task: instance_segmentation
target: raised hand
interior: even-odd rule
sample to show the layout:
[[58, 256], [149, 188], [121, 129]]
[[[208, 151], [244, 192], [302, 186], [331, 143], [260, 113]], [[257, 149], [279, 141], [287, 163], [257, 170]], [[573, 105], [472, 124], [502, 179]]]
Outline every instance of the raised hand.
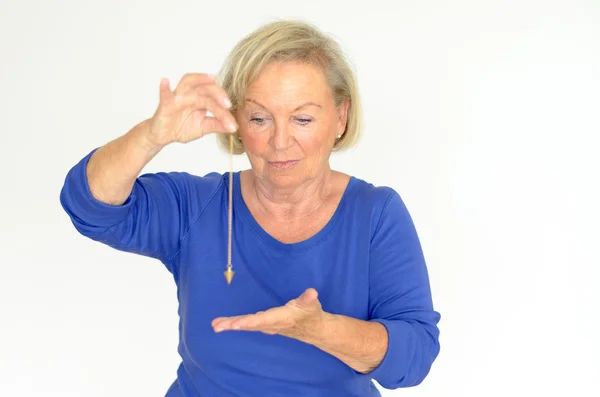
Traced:
[[[186, 74], [180, 81], [175, 90], [171, 91], [168, 79], [162, 79], [160, 86], [160, 101], [154, 116], [150, 119], [147, 140], [154, 145], [162, 147], [174, 142], [185, 143], [198, 139], [209, 133], [234, 133], [238, 127], [235, 119], [229, 110], [231, 106], [231, 102], [226, 93], [216, 82], [215, 76], [204, 74]], [[213, 113], [210, 117], [207, 112]]]

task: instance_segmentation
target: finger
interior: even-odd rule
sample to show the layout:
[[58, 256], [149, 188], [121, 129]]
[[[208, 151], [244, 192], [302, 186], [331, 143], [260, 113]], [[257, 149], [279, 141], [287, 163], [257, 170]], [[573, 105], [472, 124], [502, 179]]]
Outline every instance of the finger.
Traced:
[[264, 312], [260, 312], [254, 315], [234, 320], [231, 326], [234, 329], [256, 330], [269, 329], [279, 327], [284, 327], [289, 325], [289, 319], [290, 315], [289, 310], [285, 307], [275, 307]]
[[213, 320], [211, 324], [215, 331], [216, 332], [220, 332], [226, 330], [232, 329], [232, 325], [235, 320], [248, 316], [249, 315], [241, 315], [243, 316], [238, 316], [219, 318]]
[[211, 325], [213, 326], [217, 325], [226, 321], [231, 321], [238, 318], [244, 317], [246, 315], [237, 315], [239, 316], [225, 317], [219, 317], [212, 320]]
[[302, 306], [308, 306], [312, 304], [317, 300], [318, 296], [318, 292], [313, 288], [307, 288], [303, 293], [297, 300], [298, 304]]
[[259, 330], [263, 325], [267, 325], [266, 320], [269, 320], [264, 317], [265, 312], [257, 312], [259, 313], [224, 318], [220, 318], [213, 320], [212, 325], [216, 332], [219, 332], [229, 330]]
[[170, 83], [168, 79], [166, 78], [162, 78], [164, 79], [161, 79], [159, 91], [160, 95], [160, 102], [163, 103], [172, 99], [173, 97], [173, 93], [170, 88]]
[[204, 73], [186, 73], [180, 80], [175, 90], [175, 93], [184, 92], [189, 90], [190, 88], [198, 85], [215, 83], [216, 79], [216, 76]]
[[231, 320], [224, 320], [214, 325], [213, 326], [214, 331], [216, 332], [220, 332], [228, 330], [232, 329], [231, 328]]
[[249, 331], [256, 330], [260, 330], [262, 325], [262, 320], [261, 320], [255, 316], [250, 316], [245, 318], [233, 321], [230, 323], [218, 326], [220, 328], [226, 330], [244, 330]]
[[[235, 132], [238, 128], [238, 126], [235, 118], [230, 111], [224, 108], [216, 102], [215, 98], [203, 96], [199, 96], [196, 100], [196, 108], [209, 111], [211, 112], [213, 116], [212, 118], [217, 119], [225, 128], [225, 132]], [[214, 124], [210, 127], [213, 128]]]
[[224, 125], [222, 121], [216, 118], [212, 117], [205, 117], [202, 122], [201, 129], [203, 134], [216, 133], [233, 133], [228, 127]]
[[210, 111], [213, 116], [221, 121], [226, 128], [226, 132], [235, 132], [238, 127], [235, 118], [228, 109], [231, 103], [227, 97], [226, 93], [219, 87], [215, 85], [211, 87], [207, 86], [199, 86], [194, 89], [189, 91], [185, 94], [175, 95], [175, 102], [179, 108], [192, 107], [198, 110]]
[[287, 323], [290, 318], [292, 313], [288, 307], [284, 306], [279, 306], [281, 307], [277, 307], [267, 310], [264, 314], [264, 324], [273, 324], [283, 322]]
[[203, 84], [190, 87], [188, 91], [181, 95], [195, 94], [201, 96], [205, 96], [213, 98], [219, 104], [226, 109], [230, 109], [232, 104], [230, 99], [226, 91], [221, 87], [217, 84]]

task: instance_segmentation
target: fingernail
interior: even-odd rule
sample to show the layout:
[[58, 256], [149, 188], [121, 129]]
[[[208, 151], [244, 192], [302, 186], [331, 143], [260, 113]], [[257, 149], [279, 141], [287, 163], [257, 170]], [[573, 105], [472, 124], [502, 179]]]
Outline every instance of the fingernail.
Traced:
[[215, 331], [217, 333], [222, 331], [224, 329], [220, 328], [216, 328]]
[[229, 122], [228, 124], [228, 128], [231, 132], [235, 132], [237, 129], [236, 125], [232, 122]]
[[224, 98], [223, 103], [224, 101], [225, 106], [228, 108], [230, 108], [232, 105], [231, 101], [227, 98]]

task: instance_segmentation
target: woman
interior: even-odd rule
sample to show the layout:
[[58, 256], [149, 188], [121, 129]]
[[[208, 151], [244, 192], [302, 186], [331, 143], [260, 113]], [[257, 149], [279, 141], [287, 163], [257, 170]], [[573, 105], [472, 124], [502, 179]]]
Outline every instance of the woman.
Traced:
[[[68, 172], [61, 194], [61, 202], [79, 233], [114, 248], [156, 258], [171, 272], [177, 285], [180, 308], [180, 341], [178, 349], [182, 362], [167, 397], [230, 396], [379, 396], [372, 379], [388, 389], [413, 386], [422, 382], [439, 352], [438, 314], [433, 308], [427, 270], [416, 230], [399, 195], [390, 187], [379, 187], [329, 168], [330, 152], [352, 146], [360, 130], [359, 100], [354, 76], [337, 44], [310, 24], [288, 21], [266, 24], [241, 41], [232, 52], [222, 72], [222, 84], [218, 84], [214, 76], [193, 73], [183, 77], [173, 91], [165, 78], [160, 84], [160, 103], [154, 115], [114, 141], [92, 151]], [[227, 262], [229, 174], [211, 173], [201, 177], [182, 172], [140, 174], [145, 165], [168, 144], [195, 140], [215, 132], [222, 145], [234, 133], [236, 153], [246, 152], [252, 169], [233, 173], [233, 263], [236, 276], [229, 286], [222, 277]]]

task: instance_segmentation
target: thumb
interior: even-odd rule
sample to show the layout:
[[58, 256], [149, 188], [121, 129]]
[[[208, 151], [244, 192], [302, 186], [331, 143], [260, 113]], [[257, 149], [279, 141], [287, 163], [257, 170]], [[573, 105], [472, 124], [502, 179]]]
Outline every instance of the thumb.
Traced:
[[302, 294], [297, 300], [297, 301], [299, 305], [304, 307], [311, 306], [316, 302], [318, 301], [318, 292], [313, 288], [307, 288]]
[[164, 102], [170, 99], [173, 95], [173, 94], [170, 88], [170, 83], [168, 79], [166, 78], [162, 78], [160, 83], [160, 87], [159, 91], [160, 93], [160, 102]]

